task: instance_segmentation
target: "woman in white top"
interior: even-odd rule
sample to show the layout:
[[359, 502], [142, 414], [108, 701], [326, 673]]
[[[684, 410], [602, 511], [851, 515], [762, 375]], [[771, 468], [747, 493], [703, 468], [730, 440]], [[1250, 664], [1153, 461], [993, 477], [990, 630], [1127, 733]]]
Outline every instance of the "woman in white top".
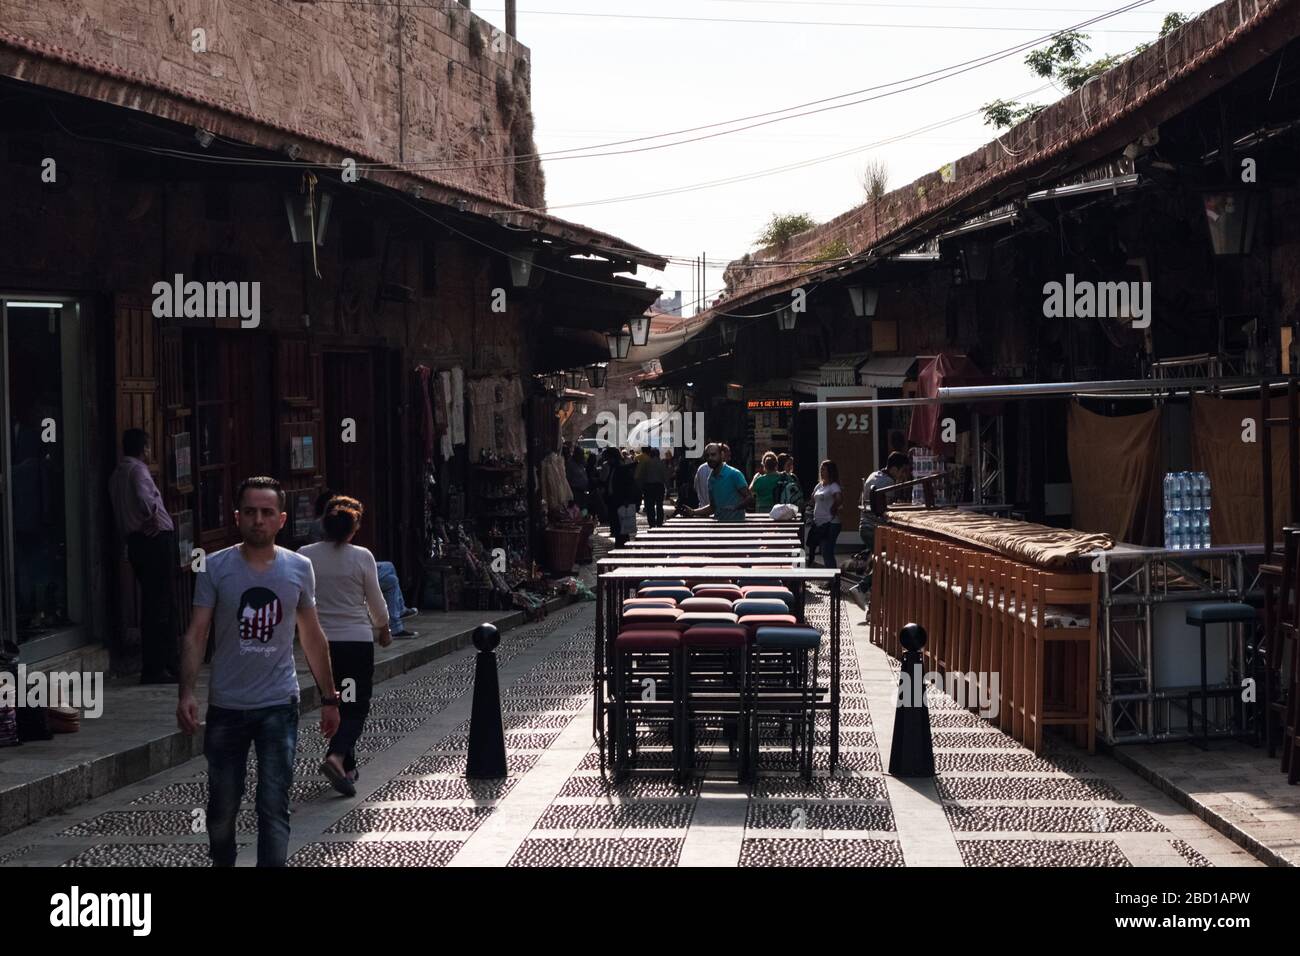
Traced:
[[363, 731], [372, 693], [375, 642], [386, 648], [392, 640], [386, 603], [381, 590], [374, 556], [368, 549], [350, 544], [360, 527], [363, 505], [355, 499], [337, 495], [328, 502], [320, 523], [326, 540], [302, 547], [298, 552], [312, 561], [316, 580], [317, 610], [322, 628], [328, 639], [334, 676], [341, 695], [339, 730], [331, 740], [320, 769], [337, 791], [347, 796], [355, 796], [356, 767], [355, 746]]
[[835, 546], [842, 527], [839, 515], [842, 500], [842, 490], [838, 480], [838, 467], [832, 460], [827, 459], [820, 464], [820, 480], [813, 490], [813, 526], [809, 544], [808, 566], [815, 566], [815, 548], [819, 543], [825, 566], [829, 568], [837, 567], [835, 559]]

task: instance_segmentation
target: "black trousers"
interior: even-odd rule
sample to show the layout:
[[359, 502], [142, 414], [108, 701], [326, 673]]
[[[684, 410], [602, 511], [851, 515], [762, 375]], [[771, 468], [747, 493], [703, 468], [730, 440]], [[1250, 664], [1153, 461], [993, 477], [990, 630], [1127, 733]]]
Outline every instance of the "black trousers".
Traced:
[[[339, 730], [330, 741], [327, 754], [337, 754], [342, 758], [344, 771], [349, 772], [356, 768], [355, 746], [363, 731], [370, 707], [373, 684], [375, 644], [364, 641], [329, 642], [332, 671], [341, 697]], [[348, 680], [355, 681], [354, 685], [344, 684]]]
[[658, 527], [664, 525], [664, 506], [665, 485], [661, 483], [646, 483], [643, 488], [643, 494], [645, 502], [645, 509], [649, 527]]
[[142, 675], [146, 677], [158, 677], [168, 670], [179, 672], [177, 616], [172, 590], [173, 576], [178, 565], [177, 539], [174, 531], [163, 531], [151, 537], [139, 532], [130, 534], [127, 542], [128, 558], [141, 591], [140, 622], [141, 629]]

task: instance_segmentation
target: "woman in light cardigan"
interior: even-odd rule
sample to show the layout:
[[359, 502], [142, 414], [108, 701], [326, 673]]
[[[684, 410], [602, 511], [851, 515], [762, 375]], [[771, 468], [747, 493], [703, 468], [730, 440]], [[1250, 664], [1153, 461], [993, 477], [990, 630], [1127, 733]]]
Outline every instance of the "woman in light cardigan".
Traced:
[[363, 732], [372, 694], [375, 641], [385, 648], [392, 642], [388, 611], [379, 583], [375, 558], [368, 549], [350, 544], [360, 528], [363, 506], [357, 499], [337, 495], [328, 502], [321, 523], [326, 540], [302, 547], [299, 553], [312, 560], [316, 581], [317, 608], [321, 625], [329, 641], [333, 672], [341, 697], [339, 730], [331, 740], [320, 769], [337, 791], [347, 796], [355, 796], [356, 768], [355, 744]]

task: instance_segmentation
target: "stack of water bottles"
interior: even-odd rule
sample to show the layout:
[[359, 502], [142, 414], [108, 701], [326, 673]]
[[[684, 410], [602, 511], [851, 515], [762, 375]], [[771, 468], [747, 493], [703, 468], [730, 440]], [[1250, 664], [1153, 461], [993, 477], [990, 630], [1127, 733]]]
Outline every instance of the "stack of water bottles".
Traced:
[[1211, 544], [1210, 527], [1211, 487], [1208, 475], [1203, 472], [1171, 472], [1166, 474], [1163, 483], [1164, 527], [1165, 548], [1172, 550], [1195, 550], [1209, 548]]
[[[944, 461], [942, 457], [920, 448], [912, 448], [911, 453], [911, 473], [913, 479], [931, 475], [944, 470]], [[945, 490], [942, 482], [935, 482], [934, 487], [934, 499], [936, 504], [945, 504]], [[924, 487], [916, 484], [912, 489], [913, 499], [913, 504], [925, 504]]]

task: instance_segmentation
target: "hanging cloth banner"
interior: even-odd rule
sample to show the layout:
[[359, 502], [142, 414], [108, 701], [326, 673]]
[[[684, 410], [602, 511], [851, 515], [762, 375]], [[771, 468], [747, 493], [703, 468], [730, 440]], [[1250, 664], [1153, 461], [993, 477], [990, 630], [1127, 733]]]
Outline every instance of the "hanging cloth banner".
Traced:
[[451, 369], [451, 397], [450, 412], [451, 440], [454, 445], [461, 445], [466, 443], [465, 414], [464, 403], [465, 387], [463, 371], [459, 365]]
[[430, 397], [430, 387], [431, 371], [427, 366], [421, 365], [416, 368], [423, 410], [423, 418], [422, 429], [424, 460], [427, 463], [432, 461], [434, 449], [434, 440], [436, 428], [433, 409]]

